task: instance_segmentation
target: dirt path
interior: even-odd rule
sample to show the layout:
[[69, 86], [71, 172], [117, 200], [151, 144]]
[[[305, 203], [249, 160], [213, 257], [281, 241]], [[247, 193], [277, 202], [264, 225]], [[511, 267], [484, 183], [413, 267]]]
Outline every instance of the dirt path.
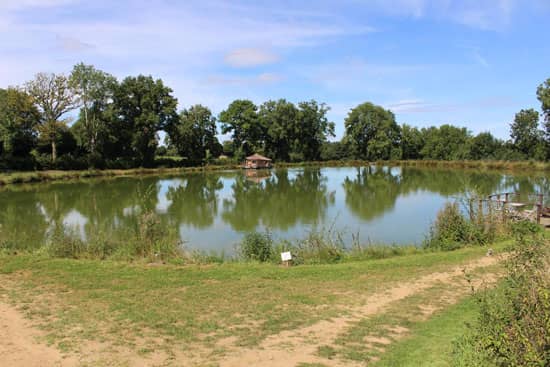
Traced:
[[77, 363], [73, 358], [64, 358], [58, 350], [36, 341], [42, 334], [30, 325], [28, 321], [23, 318], [22, 314], [13, 307], [7, 304], [0, 298], [0, 365], [14, 367], [58, 367], [73, 366]]
[[392, 303], [398, 301], [432, 287], [439, 283], [446, 283], [463, 274], [465, 269], [470, 272], [475, 269], [492, 265], [500, 260], [496, 257], [484, 257], [465, 266], [457, 267], [447, 272], [433, 273], [412, 282], [404, 283], [385, 292], [372, 295], [365, 299], [363, 306], [353, 309], [350, 315], [321, 321], [311, 326], [292, 331], [286, 331], [269, 337], [257, 348], [239, 351], [219, 362], [221, 367], [256, 366], [273, 367], [295, 366], [301, 363], [317, 363], [329, 366], [354, 366], [353, 362], [343, 362], [321, 358], [315, 355], [319, 346], [330, 345], [355, 322], [377, 314]]
[[[90, 358], [114, 358], [113, 363], [101, 364], [109, 366], [115, 365], [148, 366], [158, 365], [181, 366], [199, 366], [217, 364], [221, 367], [253, 366], [272, 367], [295, 366], [301, 363], [317, 363], [329, 366], [355, 366], [353, 362], [323, 359], [315, 355], [319, 346], [330, 345], [356, 322], [384, 311], [389, 305], [442, 283], [449, 284], [457, 277], [462, 276], [465, 269], [470, 271], [495, 264], [499, 261], [499, 257], [486, 257], [443, 272], [433, 273], [410, 282], [403, 283], [386, 291], [371, 295], [364, 298], [361, 306], [346, 310], [346, 316], [325, 320], [297, 330], [285, 331], [267, 338], [257, 347], [248, 349], [233, 345], [225, 345], [227, 353], [217, 361], [205, 359], [199, 362], [176, 352], [171, 361], [162, 358], [154, 360], [141, 358], [137, 353], [113, 355], [107, 356], [94, 353], [94, 356], [65, 356], [56, 349], [36, 342], [43, 334], [24, 319], [20, 312], [0, 298], [0, 365], [14, 367], [38, 367], [45, 366], [71, 367], [80, 365], [79, 360], [90, 362]], [[461, 284], [462, 292], [466, 292], [467, 285]]]

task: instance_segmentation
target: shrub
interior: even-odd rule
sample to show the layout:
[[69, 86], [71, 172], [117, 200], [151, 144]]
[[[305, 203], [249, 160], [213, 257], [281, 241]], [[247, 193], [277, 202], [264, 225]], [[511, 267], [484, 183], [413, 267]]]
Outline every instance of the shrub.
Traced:
[[550, 251], [547, 242], [540, 236], [520, 233], [507, 264], [507, 275], [496, 290], [480, 292], [477, 296], [480, 304], [480, 314], [477, 322], [460, 342], [455, 345], [455, 366], [477, 365], [473, 363], [467, 364], [468, 359], [476, 353], [491, 363], [481, 363], [478, 365], [513, 366], [550, 366]]
[[324, 231], [312, 230], [303, 240], [299, 241], [293, 251], [295, 252], [294, 257], [296, 263], [334, 263], [339, 261], [344, 258], [345, 252], [344, 241], [343, 241], [341, 232], [334, 232], [331, 230]]
[[453, 250], [464, 246], [470, 238], [470, 227], [467, 221], [461, 213], [457, 203], [447, 203], [442, 210], [438, 213], [435, 221], [430, 230], [429, 236], [423, 245], [428, 248], [443, 250]]
[[271, 259], [274, 255], [273, 244], [273, 240], [270, 232], [266, 230], [264, 233], [256, 232], [251, 232], [246, 234], [240, 243], [238, 249], [242, 259], [265, 262]]
[[51, 257], [66, 258], [72, 258], [76, 259], [81, 257], [86, 250], [86, 247], [83, 241], [73, 232], [72, 232], [62, 224], [56, 224], [51, 230], [48, 235], [45, 250]]
[[453, 250], [472, 244], [483, 245], [494, 240], [497, 232], [497, 227], [496, 223], [492, 217], [485, 217], [479, 218], [475, 221], [470, 221], [465, 218], [457, 203], [447, 203], [438, 214], [434, 223], [430, 229], [427, 239], [424, 242], [424, 247], [430, 249], [442, 250], [446, 251]]

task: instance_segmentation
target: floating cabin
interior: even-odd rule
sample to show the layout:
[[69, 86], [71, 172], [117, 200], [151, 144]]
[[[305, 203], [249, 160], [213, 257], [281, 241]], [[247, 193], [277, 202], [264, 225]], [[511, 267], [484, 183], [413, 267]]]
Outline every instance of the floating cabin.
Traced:
[[254, 169], [271, 168], [272, 166], [272, 161], [271, 159], [258, 154], [254, 154], [246, 158], [244, 168], [249, 169]]

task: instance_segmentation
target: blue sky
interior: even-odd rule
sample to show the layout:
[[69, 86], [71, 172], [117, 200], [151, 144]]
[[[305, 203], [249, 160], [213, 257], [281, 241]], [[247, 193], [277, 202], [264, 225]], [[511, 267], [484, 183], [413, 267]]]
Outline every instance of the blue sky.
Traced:
[[207, 105], [217, 114], [236, 98], [248, 98], [259, 104], [268, 99], [286, 98], [294, 102], [315, 99], [332, 107], [329, 118], [336, 123], [337, 138], [343, 135], [343, 122], [348, 110], [367, 100], [395, 111], [399, 123], [406, 123], [420, 127], [448, 123], [468, 127], [472, 132], [490, 131], [500, 138], [506, 138], [514, 114], [522, 108], [541, 108], [536, 96], [536, 87], [550, 76], [550, 49], [548, 45], [550, 0], [362, 0], [318, 1], [126, 0], [0, 0], [0, 86], [23, 84], [39, 71], [68, 72], [75, 63], [83, 61], [122, 78], [128, 75], [148, 74], [161, 78], [173, 89], [181, 108], [197, 103]]

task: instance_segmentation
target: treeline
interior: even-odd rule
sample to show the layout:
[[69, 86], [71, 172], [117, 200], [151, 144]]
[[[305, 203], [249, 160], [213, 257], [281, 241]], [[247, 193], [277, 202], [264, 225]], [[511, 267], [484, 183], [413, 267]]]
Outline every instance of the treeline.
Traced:
[[[216, 117], [206, 106], [197, 105], [178, 111], [178, 102], [170, 88], [149, 76], [130, 76], [120, 81], [113, 76], [92, 66], [81, 63], [75, 66], [69, 75], [40, 73], [22, 86], [0, 89], [0, 170], [115, 168], [170, 166], [191, 166], [209, 163], [218, 157], [240, 161], [248, 154], [259, 152], [278, 161], [309, 161], [354, 159], [377, 160], [400, 159], [427, 159], [450, 160], [462, 159], [547, 160], [550, 156], [550, 78], [537, 89], [544, 119], [541, 125], [539, 113], [533, 109], [520, 111], [511, 125], [511, 138], [507, 141], [498, 140], [488, 132], [473, 136], [467, 129], [448, 125], [420, 129], [407, 125], [398, 125], [392, 112], [371, 103], [364, 103], [351, 110], [345, 121], [345, 134], [341, 142], [330, 142], [329, 138], [334, 137], [334, 123], [327, 119], [328, 105], [311, 100], [295, 104], [283, 99], [265, 102], [258, 106], [248, 100], [235, 100]], [[217, 133], [227, 134], [231, 139], [220, 144]], [[166, 134], [165, 145], [160, 144], [159, 134], [163, 130]]]

